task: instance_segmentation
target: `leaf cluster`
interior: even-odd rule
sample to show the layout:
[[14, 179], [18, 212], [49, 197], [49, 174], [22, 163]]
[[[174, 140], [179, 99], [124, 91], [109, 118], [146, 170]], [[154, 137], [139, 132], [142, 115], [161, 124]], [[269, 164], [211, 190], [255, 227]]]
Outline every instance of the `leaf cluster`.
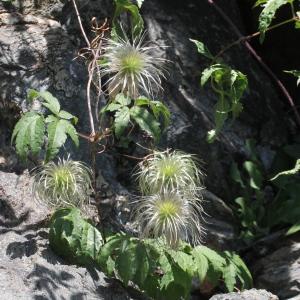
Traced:
[[[263, 10], [261, 12], [259, 16], [259, 22], [260, 40], [261, 44], [264, 41], [266, 32], [269, 28], [271, 24], [275, 17], [277, 11], [283, 6], [287, 4], [291, 4], [292, 11], [294, 11], [294, 5], [293, 7], [294, 0], [257, 0], [254, 6], [255, 7], [259, 6], [263, 6]], [[296, 18], [290, 19], [295, 22], [295, 27], [296, 29], [300, 28], [300, 17], [299, 19], [300, 12], [296, 12], [296, 14], [298, 18], [294, 19]]]
[[[284, 227], [293, 225], [288, 232], [288, 235], [300, 230], [299, 219], [300, 208], [298, 198], [299, 200], [300, 187], [298, 178], [300, 167], [300, 149], [299, 144], [285, 146], [282, 150], [277, 153], [272, 168], [274, 170], [271, 180], [256, 153], [255, 148], [255, 142], [247, 139], [246, 146], [248, 150], [249, 160], [244, 161], [240, 167], [235, 161], [232, 165], [230, 171], [231, 179], [238, 185], [241, 194], [234, 200], [237, 208], [237, 214], [241, 224], [241, 237], [246, 243], [250, 243], [256, 239], [265, 235], [276, 226]], [[274, 195], [269, 201], [266, 192], [266, 186], [270, 186], [271, 182]], [[297, 160], [293, 168], [283, 171], [278, 171], [285, 167], [288, 161], [294, 162]]]
[[175, 250], [168, 248], [159, 240], [149, 239], [141, 240], [122, 233], [110, 234], [104, 243], [99, 231], [81, 217], [77, 208], [58, 210], [51, 219], [49, 240], [51, 246], [56, 253], [72, 262], [87, 265], [93, 263], [109, 276], [114, 276], [121, 280], [125, 285], [134, 284], [151, 297], [155, 299], [188, 299], [193, 277], [199, 278], [201, 284], [209, 282], [213, 288], [224, 281], [226, 289], [232, 291], [234, 287], [245, 288], [251, 287], [252, 283], [251, 275], [246, 266], [238, 255], [228, 252], [219, 253], [204, 246], [199, 246], [192, 248], [188, 243], [181, 243], [179, 248]]
[[96, 259], [99, 251], [104, 242], [100, 233], [97, 229], [87, 221], [81, 217], [79, 208], [64, 208], [56, 211], [51, 218], [50, 223], [49, 240], [51, 248], [60, 256], [67, 260], [68, 262], [75, 263], [86, 266], [92, 265]]
[[[110, 103], [105, 106], [101, 111], [101, 113], [110, 112], [114, 113], [114, 117], [113, 124], [115, 134], [118, 139], [121, 138], [126, 128], [130, 127], [134, 123], [138, 125], [140, 129], [144, 131], [156, 141], [158, 141], [161, 135], [163, 129], [168, 126], [170, 119], [170, 113], [168, 109], [162, 102], [158, 101], [151, 100], [144, 97], [141, 97], [135, 100], [129, 98], [122, 94], [118, 94], [114, 100]], [[162, 127], [159, 121], [162, 119]]]
[[46, 117], [43, 112], [33, 110], [26, 112], [16, 124], [11, 139], [15, 144], [17, 153], [24, 161], [29, 154], [37, 157], [41, 151], [43, 146], [45, 146], [45, 161], [47, 162], [54, 158], [66, 141], [68, 135], [77, 147], [79, 143], [77, 132], [73, 124], [77, 124], [77, 118], [68, 112], [61, 109], [59, 101], [50, 92], [46, 91], [39, 92], [35, 90], [31, 89], [28, 92], [28, 101], [32, 102], [36, 99], [40, 100], [41, 105], [47, 109]]

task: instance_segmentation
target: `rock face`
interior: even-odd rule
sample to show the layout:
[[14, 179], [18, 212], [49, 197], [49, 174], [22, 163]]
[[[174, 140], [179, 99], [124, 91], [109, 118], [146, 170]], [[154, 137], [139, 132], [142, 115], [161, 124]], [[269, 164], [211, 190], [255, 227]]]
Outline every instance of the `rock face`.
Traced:
[[247, 290], [243, 292], [235, 293], [221, 294], [215, 295], [209, 299], [212, 300], [278, 300], [280, 299], [276, 296], [264, 290], [250, 289], [252, 290]]
[[130, 295], [129, 292], [124, 290], [118, 282], [108, 278], [101, 272], [94, 270], [90, 270], [72, 265], [67, 265], [50, 250], [48, 243], [48, 230], [45, 225], [45, 220], [49, 213], [48, 209], [44, 209], [33, 201], [30, 192], [30, 182], [27, 174], [20, 176], [11, 173], [0, 172], [0, 296], [1, 299], [13, 300], [49, 299], [53, 300], [68, 299], [80, 300], [113, 299], [121, 300], [130, 299], [143, 299], [137, 295]]
[[300, 270], [299, 266], [300, 262], [300, 245], [299, 240], [297, 242], [293, 242], [287, 245], [281, 247], [270, 255], [268, 255], [260, 260], [255, 264], [254, 272], [256, 285], [267, 289], [273, 292], [278, 295], [282, 299], [300, 299]]
[[[281, 109], [281, 102], [268, 78], [242, 46], [238, 46], [225, 53], [224, 61], [248, 75], [250, 88], [243, 102], [245, 107], [243, 115], [231, 126], [225, 129], [215, 144], [209, 145], [205, 140], [206, 132], [213, 127], [213, 109], [216, 99], [210, 89], [200, 89], [199, 84], [200, 73], [210, 62], [199, 56], [189, 38], [194, 38], [205, 42], [213, 53], [217, 53], [221, 48], [230, 43], [236, 38], [227, 24], [206, 1], [189, 0], [184, 6], [181, 1], [160, 0], [144, 1], [142, 11], [151, 41], [161, 45], [161, 56], [173, 62], [168, 65], [169, 73], [168, 79], [164, 83], [165, 92], [159, 97], [167, 102], [173, 114], [173, 122], [163, 140], [162, 145], [181, 149], [196, 154], [205, 161], [208, 188], [216, 194], [223, 195], [228, 185], [227, 169], [230, 164], [232, 154], [245, 155], [245, 139], [255, 136], [259, 145], [266, 151], [266, 144], [276, 146], [285, 142], [285, 129]], [[61, 102], [63, 107], [79, 117], [79, 131], [89, 134], [87, 117], [85, 87], [87, 80], [87, 73], [82, 61], [73, 59], [84, 44], [71, 1], [66, 2], [57, 0], [41, 1], [27, 0], [25, 1], [15, 1], [11, 4], [0, 3], [0, 83], [0, 104], [15, 102], [25, 107], [26, 90], [30, 88], [50, 90]], [[90, 1], [77, 0], [85, 28], [89, 31], [91, 17], [96, 16], [100, 22], [112, 14], [112, 0]], [[242, 29], [242, 24], [238, 8], [234, 1], [223, 7]], [[88, 160], [88, 153], [83, 146], [80, 153], [76, 152], [77, 158]], [[273, 131], [277, 133], [275, 138]]]

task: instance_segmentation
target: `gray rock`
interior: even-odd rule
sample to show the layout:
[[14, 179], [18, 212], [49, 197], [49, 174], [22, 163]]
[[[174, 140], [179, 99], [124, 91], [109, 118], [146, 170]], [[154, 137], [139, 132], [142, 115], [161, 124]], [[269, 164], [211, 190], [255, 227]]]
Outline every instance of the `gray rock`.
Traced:
[[241, 292], [235, 293], [221, 294], [215, 295], [209, 299], [212, 300], [279, 300], [279, 298], [271, 293], [264, 290], [250, 289], [252, 290], [248, 290]]
[[30, 191], [30, 178], [25, 174], [21, 176], [11, 173], [0, 172], [0, 294], [0, 298], [10, 300], [49, 299], [53, 300], [70, 299], [78, 300], [115, 299], [119, 300], [134, 299], [143, 299], [135, 291], [129, 292], [124, 289], [118, 281], [107, 278], [104, 274], [96, 270], [88, 270], [84, 268], [66, 264], [63, 260], [56, 256], [49, 247], [48, 240], [48, 230], [45, 225], [49, 210], [33, 201]]
[[300, 261], [300, 242], [292, 242], [287, 245], [284, 245], [274, 252], [258, 261], [254, 266], [254, 271], [255, 281], [257, 286], [265, 288], [273, 292], [278, 295], [282, 299], [300, 299], [300, 267], [299, 269]]

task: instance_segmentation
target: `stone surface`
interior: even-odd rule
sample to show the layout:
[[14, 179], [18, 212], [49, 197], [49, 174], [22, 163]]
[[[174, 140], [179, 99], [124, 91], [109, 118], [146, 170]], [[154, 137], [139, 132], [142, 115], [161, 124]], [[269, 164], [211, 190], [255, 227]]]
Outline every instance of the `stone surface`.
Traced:
[[209, 299], [212, 300], [279, 300], [279, 298], [271, 293], [264, 290], [250, 289], [252, 290], [248, 290], [241, 292], [235, 293], [221, 294], [215, 295]]
[[281, 298], [279, 299], [300, 299], [299, 295], [300, 295], [300, 248], [299, 235], [298, 237], [298, 241], [286, 243], [270, 254], [255, 263], [254, 270], [255, 282], [257, 286], [265, 288], [273, 292]]
[[0, 299], [13, 300], [49, 299], [53, 300], [70, 299], [79, 300], [114, 299], [118, 300], [137, 299], [142, 299], [135, 291], [125, 290], [118, 281], [109, 279], [101, 272], [67, 264], [53, 253], [48, 244], [48, 230], [45, 225], [49, 211], [32, 200], [28, 175], [19, 176], [15, 174], [0, 172], [0, 295]]
[[[214, 54], [237, 37], [207, 1], [190, 0], [183, 7], [181, 1], [160, 0], [144, 1], [142, 10], [150, 40], [161, 46], [161, 55], [172, 62], [167, 67], [169, 72], [168, 79], [163, 83], [164, 91], [159, 97], [166, 101], [172, 112], [172, 123], [160, 145], [177, 148], [196, 154], [204, 160], [207, 177], [206, 184], [211, 191], [220, 196], [230, 198], [230, 192], [224, 193], [230, 183], [227, 174], [233, 155], [245, 156], [245, 139], [255, 136], [259, 146], [270, 145], [275, 147], [284, 143], [286, 136], [286, 122], [282, 120], [282, 104], [271, 82], [247, 51], [241, 46], [234, 47], [224, 55], [225, 62], [239, 69], [248, 75], [250, 88], [243, 101], [245, 108], [242, 116], [231, 126], [227, 126], [215, 144], [209, 145], [205, 140], [206, 132], [212, 128], [214, 105], [217, 99], [209, 88], [200, 89], [199, 84], [200, 71], [207, 66], [208, 62], [198, 54], [189, 37], [204, 41]], [[63, 107], [79, 117], [78, 127], [81, 132], [89, 134], [89, 128], [87, 119], [85, 86], [87, 81], [87, 73], [83, 62], [75, 58], [79, 49], [85, 47], [71, 1], [50, 0], [46, 1], [27, 0], [23, 1], [14, 1], [14, 5], [0, 3], [0, 97], [0, 103], [18, 102], [24, 110], [27, 88], [48, 89], [61, 101]], [[90, 1], [77, 0], [84, 25], [89, 33], [90, 19], [95, 16], [100, 22], [112, 14], [112, 2], [108, 0]], [[223, 7], [241, 28], [243, 27], [237, 5], [233, 2]], [[73, 156], [86, 161], [90, 159], [86, 147], [82, 147], [80, 152], [73, 152]], [[99, 169], [105, 169], [107, 164], [102, 157], [99, 162]], [[120, 159], [117, 164], [108, 162], [112, 168], [119, 167]], [[123, 179], [117, 171], [118, 180]], [[134, 147], [128, 151], [135, 152]], [[107, 159], [111, 160], [112, 156], [108, 155]], [[67, 150], [71, 150], [67, 145]]]

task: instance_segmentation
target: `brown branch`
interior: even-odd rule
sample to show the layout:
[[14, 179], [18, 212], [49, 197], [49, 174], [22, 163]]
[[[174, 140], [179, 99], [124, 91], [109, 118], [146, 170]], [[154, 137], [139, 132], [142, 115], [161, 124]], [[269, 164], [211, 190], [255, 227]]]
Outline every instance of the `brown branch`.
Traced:
[[[233, 22], [222, 9], [222, 8], [217, 5], [214, 1], [215, 0], [208, 0], [208, 3], [212, 5], [222, 17], [232, 28], [235, 33], [238, 37], [239, 38], [239, 42], [243, 42], [243, 43], [247, 49], [254, 57], [261, 66], [266, 72], [274, 81], [280, 89], [287, 100], [293, 111], [298, 125], [300, 128], [300, 117], [299, 112], [298, 112], [292, 97], [291, 96], [287, 90], [284, 85], [280, 80], [270, 68], [262, 59], [257, 53], [255, 50], [245, 38], [241, 33], [237, 27]], [[233, 43], [232, 47], [236, 43]], [[254, 33], [257, 35], [259, 34]]]

